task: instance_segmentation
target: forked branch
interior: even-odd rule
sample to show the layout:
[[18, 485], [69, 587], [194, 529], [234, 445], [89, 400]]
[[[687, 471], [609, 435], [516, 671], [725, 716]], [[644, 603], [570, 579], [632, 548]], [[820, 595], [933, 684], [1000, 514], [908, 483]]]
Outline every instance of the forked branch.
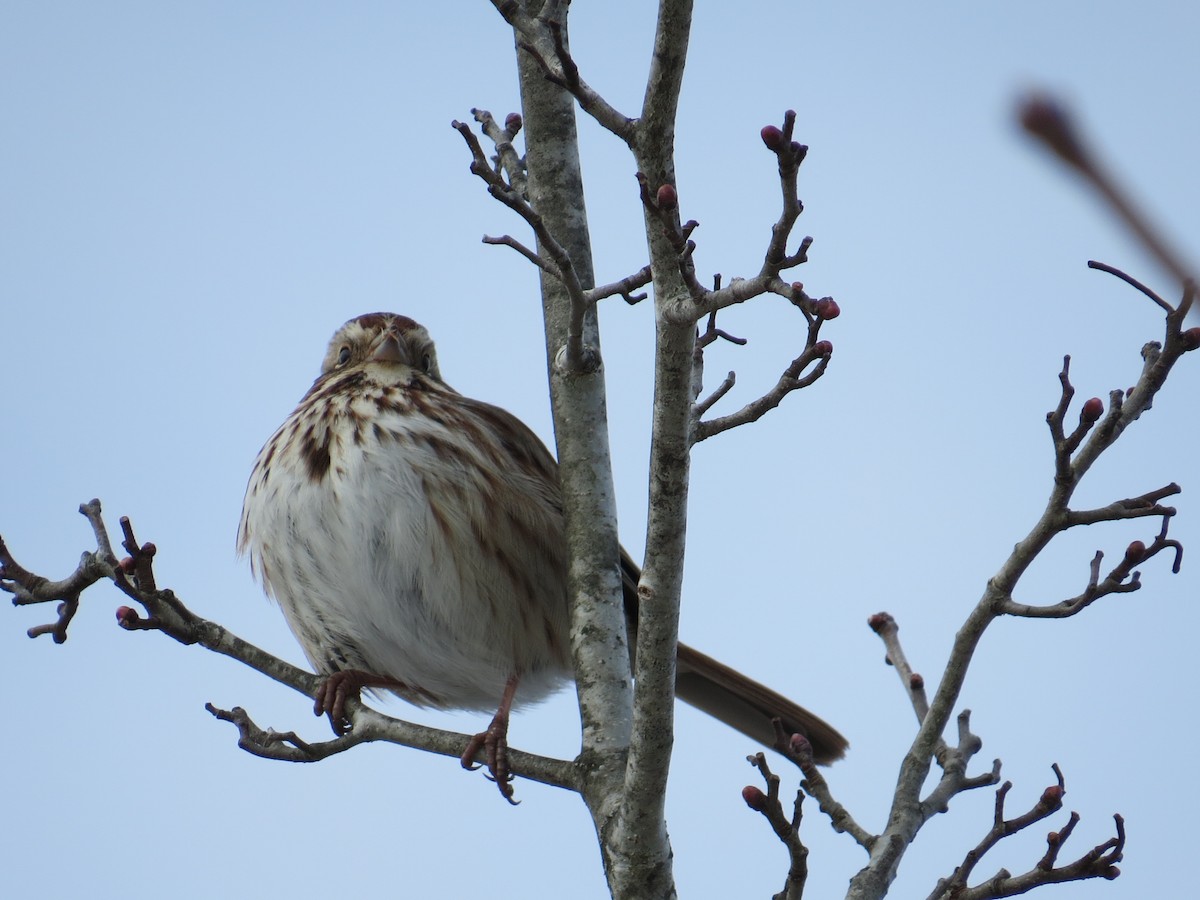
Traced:
[[1059, 767], [1054, 764], [1056, 783], [1046, 788], [1034, 806], [1024, 813], [1011, 819], [1005, 819], [1005, 802], [1013, 783], [1005, 782], [997, 791], [992, 827], [979, 843], [970, 851], [951, 876], [940, 880], [927, 900], [989, 900], [1021, 894], [1043, 885], [1094, 878], [1114, 879], [1120, 874], [1116, 865], [1122, 858], [1125, 839], [1123, 821], [1120, 815], [1114, 816], [1117, 835], [1090, 850], [1074, 862], [1060, 867], [1055, 865], [1058, 854], [1079, 821], [1079, 814], [1072, 812], [1064, 828], [1047, 836], [1047, 852], [1027, 873], [1014, 876], [1004, 869], [974, 887], [967, 887], [968, 879], [981, 859], [1001, 841], [1041, 821], [1061, 809], [1065, 783]]
[[[955, 784], [982, 785], [983, 777], [965, 780], [950, 770], [965, 749], [962, 739], [957, 751], [947, 747], [943, 737], [975, 650], [987, 627], [1002, 614], [1031, 618], [1059, 618], [1076, 614], [1103, 596], [1137, 590], [1141, 576], [1134, 568], [1166, 550], [1173, 551], [1175, 572], [1182, 559], [1182, 546], [1168, 536], [1168, 527], [1175, 510], [1160, 503], [1180, 489], [1174, 484], [1090, 510], [1071, 510], [1070, 501], [1081, 480], [1100, 455], [1150, 406], [1176, 361], [1200, 342], [1200, 330], [1182, 330], [1182, 322], [1192, 298], [1186, 286], [1182, 303], [1166, 312], [1164, 341], [1147, 343], [1142, 349], [1143, 371], [1132, 389], [1111, 392], [1107, 413], [1099, 397], [1082, 403], [1077, 424], [1069, 432], [1065, 425], [1075, 392], [1069, 377], [1069, 358], [1065, 359], [1059, 378], [1061, 389], [1058, 404], [1047, 416], [1054, 450], [1054, 476], [1046, 509], [1027, 536], [1017, 544], [1006, 562], [988, 582], [981, 598], [957, 634], [942, 680], [923, 714], [924, 689], [908, 685], [921, 725], [903, 762], [887, 830], [883, 833], [882, 847], [908, 846], [930, 813], [950, 795]], [[1102, 553], [1093, 557], [1087, 586], [1081, 594], [1055, 604], [1038, 606], [1017, 602], [1013, 596], [1023, 573], [1056, 536], [1075, 526], [1161, 515], [1163, 526], [1149, 546], [1141, 541], [1131, 542], [1120, 562], [1105, 575], [1101, 574]], [[850, 897], [880, 896], [894, 876], [899, 857], [877, 847], [870, 864], [853, 879]], [[1117, 872], [1109, 863], [1088, 863], [1054, 870], [1057, 881]], [[920, 792], [935, 758], [945, 771], [941, 785], [922, 802]], [[872, 625], [885, 639], [896, 636], [887, 619], [873, 616]], [[1016, 892], [1004, 872], [1004, 894], [977, 893], [970, 896], [1007, 896]]]
[[569, 51], [564, 24], [566, 20], [566, 4], [550, 0], [544, 4], [536, 16], [528, 15], [517, 0], [492, 0], [493, 6], [514, 30], [520, 49], [530, 54], [542, 69], [547, 79], [568, 91], [585, 111], [601, 125], [630, 146], [634, 143], [636, 131], [636, 121], [621, 113], [580, 77], [579, 69]]

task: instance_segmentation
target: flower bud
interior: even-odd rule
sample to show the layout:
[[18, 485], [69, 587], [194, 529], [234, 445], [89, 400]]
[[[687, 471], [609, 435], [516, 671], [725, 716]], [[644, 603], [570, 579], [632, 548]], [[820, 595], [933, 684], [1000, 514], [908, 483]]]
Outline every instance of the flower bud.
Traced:
[[1181, 336], [1185, 352], [1197, 349], [1200, 345], [1200, 327], [1194, 327], [1182, 332]]
[[1092, 423], [1098, 420], [1104, 412], [1104, 404], [1102, 400], [1096, 396], [1086, 401], [1083, 406], [1081, 412], [1081, 420], [1087, 423]]
[[799, 733], [791, 734], [789, 741], [789, 747], [792, 753], [797, 754], [811, 754], [813, 749], [810, 742], [806, 736]]
[[881, 631], [888, 625], [894, 621], [892, 616], [886, 612], [880, 612], [870, 616], [868, 620], [868, 624], [871, 629], [877, 633]]
[[1045, 806], [1058, 806], [1061, 802], [1064, 791], [1062, 787], [1058, 785], [1051, 785], [1045, 789], [1041, 798], [1040, 803]]
[[821, 356], [828, 357], [832, 354], [833, 346], [831, 342], [827, 340], [821, 340], [814, 345], [814, 351]]
[[783, 133], [779, 128], [773, 125], [767, 125], [762, 128], [760, 134], [763, 141], [767, 148], [776, 152], [781, 148], [783, 140]]
[[657, 192], [656, 201], [660, 209], [667, 210], [672, 210], [678, 207], [678, 199], [676, 190], [671, 184], [665, 184], [660, 186]]
[[743, 788], [742, 793], [743, 799], [749, 808], [755, 811], [762, 811], [766, 808], [767, 798], [764, 792], [759, 788], [753, 785], [749, 785]]
[[840, 308], [836, 301], [829, 297], [818, 300], [815, 305], [816, 315], [822, 319], [829, 320], [837, 318], [840, 314]]
[[1145, 543], [1139, 540], [1135, 540], [1128, 545], [1125, 554], [1125, 562], [1130, 565], [1135, 565], [1143, 560], [1146, 550]]

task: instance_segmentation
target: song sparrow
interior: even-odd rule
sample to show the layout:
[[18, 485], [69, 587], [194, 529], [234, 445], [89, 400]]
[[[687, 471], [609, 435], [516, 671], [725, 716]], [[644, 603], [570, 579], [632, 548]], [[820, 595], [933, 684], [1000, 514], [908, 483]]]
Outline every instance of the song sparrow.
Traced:
[[[497, 407], [462, 396], [443, 382], [432, 341], [424, 328], [405, 316], [376, 312], [349, 321], [333, 336], [316, 381], [260, 452], [249, 480], [237, 539], [268, 594], [276, 600], [317, 673], [328, 675], [316, 700], [316, 714], [328, 714], [336, 732], [345, 733], [345, 699], [363, 688], [384, 688], [419, 706], [496, 712], [490, 726], [467, 746], [462, 763], [469, 768], [481, 747], [501, 791], [511, 799], [504, 743], [510, 709], [541, 700], [572, 678], [566, 584], [567, 561], [556, 462], [540, 440], [517, 418]], [[773, 718], [780, 717], [787, 732], [807, 735], [819, 763], [842, 757], [847, 741], [824, 721], [771, 690], [687, 646], [679, 645], [677, 695], [763, 744], [774, 742]], [[636, 602], [637, 569], [624, 553], [627, 605]]]

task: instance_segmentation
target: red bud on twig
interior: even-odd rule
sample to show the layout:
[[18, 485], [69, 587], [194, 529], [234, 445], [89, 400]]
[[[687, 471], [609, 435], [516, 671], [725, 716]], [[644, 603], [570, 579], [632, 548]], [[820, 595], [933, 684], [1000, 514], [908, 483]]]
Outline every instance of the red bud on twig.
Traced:
[[753, 785], [749, 785], [743, 788], [742, 793], [743, 799], [749, 808], [755, 811], [763, 811], [766, 806], [767, 798], [764, 792], [759, 788]]
[[829, 320], [837, 318], [840, 314], [840, 308], [836, 301], [831, 298], [822, 298], [816, 302], [815, 307], [816, 314], [819, 318]]
[[791, 735], [789, 742], [790, 748], [793, 754], [812, 754], [812, 747], [810, 742], [804, 734], [796, 733]]
[[1039, 802], [1044, 806], [1050, 806], [1055, 807], [1061, 803], [1062, 798], [1064, 791], [1062, 787], [1058, 785], [1051, 785], [1045, 789]]
[[892, 616], [888, 613], [884, 612], [880, 612], [870, 616], [868, 620], [868, 624], [871, 629], [877, 633], [881, 631], [888, 625], [894, 621]]

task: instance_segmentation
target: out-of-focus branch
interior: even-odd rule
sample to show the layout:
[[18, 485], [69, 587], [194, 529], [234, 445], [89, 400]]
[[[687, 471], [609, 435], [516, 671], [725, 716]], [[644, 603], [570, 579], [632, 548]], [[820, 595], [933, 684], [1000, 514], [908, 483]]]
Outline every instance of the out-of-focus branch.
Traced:
[[1099, 162], [1098, 157], [1075, 124], [1073, 116], [1063, 102], [1047, 94], [1039, 93], [1028, 97], [1020, 104], [1019, 115], [1022, 126], [1086, 179], [1108, 203], [1117, 217], [1130, 229], [1141, 244], [1176, 278], [1185, 285], [1195, 282], [1195, 271], [1169, 243], [1156, 225], [1149, 220], [1114, 176]]

